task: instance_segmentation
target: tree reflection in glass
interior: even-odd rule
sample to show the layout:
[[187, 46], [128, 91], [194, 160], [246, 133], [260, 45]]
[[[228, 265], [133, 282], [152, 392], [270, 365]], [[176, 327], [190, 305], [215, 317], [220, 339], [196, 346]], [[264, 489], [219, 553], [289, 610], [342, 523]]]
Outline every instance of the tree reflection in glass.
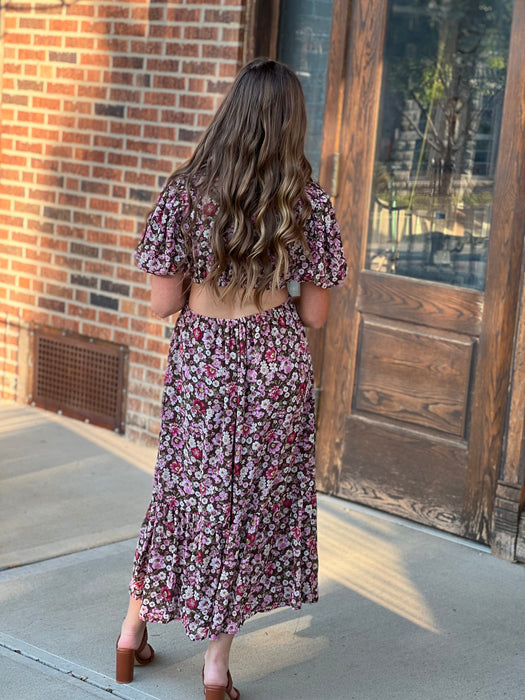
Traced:
[[484, 285], [495, 171], [504, 93], [512, 11], [512, 0], [391, 0], [386, 35], [381, 114], [379, 128], [367, 255], [367, 268], [375, 270], [481, 289]]

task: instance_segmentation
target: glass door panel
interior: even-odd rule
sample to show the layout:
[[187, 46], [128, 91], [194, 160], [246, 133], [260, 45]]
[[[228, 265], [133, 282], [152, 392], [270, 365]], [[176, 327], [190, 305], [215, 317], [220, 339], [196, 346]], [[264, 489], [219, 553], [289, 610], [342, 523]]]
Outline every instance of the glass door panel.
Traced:
[[366, 265], [368, 269], [483, 290], [492, 212], [493, 188], [504, 94], [513, 4], [511, 0], [390, 0], [385, 49], [381, 112], [376, 150], [374, 184], [370, 215]]
[[319, 174], [321, 145], [326, 92], [326, 83], [332, 19], [333, 0], [280, 0], [279, 32], [277, 46], [277, 60], [284, 62], [296, 72], [303, 86], [307, 110], [308, 126], [305, 150], [313, 170], [313, 177], [317, 178]]

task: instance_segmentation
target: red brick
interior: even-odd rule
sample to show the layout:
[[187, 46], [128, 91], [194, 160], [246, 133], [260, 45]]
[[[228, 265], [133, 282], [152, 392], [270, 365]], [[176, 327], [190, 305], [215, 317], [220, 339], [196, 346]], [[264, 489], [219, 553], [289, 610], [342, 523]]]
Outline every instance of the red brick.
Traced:
[[69, 4], [67, 9], [68, 15], [89, 16], [94, 16], [95, 9], [93, 5], [81, 4], [76, 4], [72, 3], [74, 4]]
[[95, 46], [95, 39], [91, 37], [82, 36], [78, 36], [72, 37], [65, 37], [65, 48], [69, 49], [70, 48], [80, 50], [92, 51]]
[[88, 146], [91, 141], [91, 135], [88, 133], [68, 131], [63, 134], [62, 138], [62, 142], [67, 143], [73, 143]]
[[167, 21], [169, 24], [173, 23], [182, 24], [192, 22], [201, 22], [201, 9], [187, 9], [179, 7], [167, 7]]
[[87, 97], [98, 100], [106, 100], [107, 96], [108, 89], [104, 86], [81, 84], [78, 87], [78, 97]]
[[195, 43], [171, 42], [167, 42], [165, 45], [165, 52], [167, 56], [192, 57], [199, 57], [199, 44]]
[[96, 53], [83, 53], [80, 58], [80, 65], [97, 65], [102, 66], [109, 67], [111, 60], [110, 56], [106, 54]]
[[29, 103], [29, 97], [25, 95], [9, 94], [6, 91], [3, 96], [3, 100], [5, 104], [17, 104], [23, 106], [27, 106]]
[[[131, 145], [133, 142], [127, 141], [126, 147], [126, 152], [120, 153], [116, 153], [108, 152], [108, 165], [117, 165], [134, 168], [138, 166], [138, 157], [131, 155], [127, 152], [129, 150], [138, 150], [144, 153], [145, 149]], [[152, 143], [153, 152], [156, 152], [156, 145]]]
[[61, 79], [81, 82], [84, 79], [85, 71], [79, 68], [65, 67], [59, 66], [56, 70], [56, 78]]
[[219, 37], [219, 27], [215, 26], [194, 26], [190, 25], [184, 27], [184, 38], [191, 40], [208, 40], [217, 41]]
[[51, 325], [54, 327], [59, 328], [63, 330], [68, 330], [79, 334], [80, 324], [78, 320], [56, 316], [51, 315]]
[[56, 199], [56, 193], [51, 190], [29, 190], [27, 196], [32, 200], [49, 202], [50, 203], [54, 203]]
[[52, 311], [65, 313], [66, 309], [66, 305], [64, 301], [49, 298], [40, 296], [38, 300], [38, 306]]
[[115, 71], [104, 71], [103, 76], [103, 80], [105, 83], [118, 84], [131, 85], [133, 82], [133, 73], [129, 72]]
[[66, 193], [60, 193], [58, 201], [59, 205], [79, 208], [86, 209], [87, 198], [84, 196], [78, 196], [80, 195], [64, 192]]
[[88, 273], [99, 275], [111, 278], [113, 278], [114, 274], [114, 266], [106, 263], [94, 262], [95, 261], [86, 260], [85, 267], [85, 272]]
[[165, 110], [161, 110], [161, 120], [163, 123], [167, 122], [171, 123], [182, 124], [192, 126], [195, 124], [195, 113], [190, 111], [184, 112], [185, 111]]
[[183, 108], [195, 110], [205, 110], [212, 111], [214, 108], [214, 102], [213, 98], [202, 95], [183, 94], [179, 96], [179, 106]]
[[98, 214], [82, 211], [73, 211], [73, 222], [77, 224], [89, 226], [100, 227], [102, 223], [102, 217]]
[[116, 313], [110, 313], [106, 311], [100, 310], [98, 313], [98, 322], [104, 324], [112, 326], [117, 326], [124, 329], [129, 329], [130, 322], [128, 317], [119, 315]]
[[59, 32], [78, 32], [79, 28], [79, 24], [78, 20], [70, 20], [63, 18], [59, 19], [51, 19], [49, 22], [49, 30]]
[[16, 302], [28, 305], [34, 305], [35, 301], [35, 296], [26, 292], [20, 292], [13, 288], [9, 288], [9, 301]]
[[135, 107], [129, 106], [127, 111], [127, 115], [128, 119], [137, 120], [142, 122], [146, 121], [151, 122], [157, 122], [159, 119], [159, 110], [155, 108], [149, 108]]
[[124, 147], [124, 139], [110, 136], [95, 134], [93, 144], [95, 147], [107, 149], [119, 150]]
[[[42, 266], [40, 273], [41, 278], [46, 279], [51, 279], [65, 283], [69, 281], [69, 274], [67, 269], [58, 269], [50, 267], [46, 267]], [[72, 260], [63, 256], [56, 256], [55, 264], [62, 264], [65, 260], [69, 261]], [[67, 265], [71, 264], [68, 261]], [[79, 262], [75, 260], [74, 263]]]
[[81, 330], [82, 334], [109, 341], [111, 340], [112, 331], [108, 328], [101, 327], [97, 325], [85, 323], [82, 323]]
[[[122, 199], [127, 197], [128, 192], [127, 187], [121, 186], [113, 186], [111, 194], [114, 197]], [[126, 179], [127, 181], [127, 176]]]
[[108, 200], [94, 198], [89, 199], [89, 209], [94, 210], [114, 213], [118, 213], [119, 209], [119, 203]]
[[49, 140], [55, 142], [59, 141], [60, 137], [60, 132], [55, 129], [45, 129], [34, 127], [32, 127], [31, 132], [31, 136], [33, 139], [44, 140]]
[[177, 99], [177, 95], [171, 92], [148, 92], [144, 94], [144, 100], [145, 104], [153, 104], [165, 106], [175, 106]]
[[117, 36], [146, 36], [147, 32], [147, 23], [142, 23], [138, 22], [134, 23], [116, 22], [115, 21], [113, 30]]
[[97, 16], [103, 18], [116, 18], [125, 19], [129, 17], [129, 7], [124, 6], [116, 6], [113, 4], [98, 4], [97, 9]]
[[92, 243], [96, 243], [101, 245], [112, 246], [117, 246], [119, 238], [117, 234], [108, 232], [109, 231], [89, 230], [87, 237], [88, 242]]
[[205, 78], [188, 78], [188, 92], [193, 93], [205, 93]]
[[123, 175], [122, 170], [114, 168], [115, 169], [99, 167], [95, 166], [93, 169], [93, 179], [102, 179], [119, 182], [122, 181], [122, 177]]
[[71, 159], [73, 156], [73, 150], [71, 147], [60, 144], [45, 144], [44, 149], [44, 154], [47, 156], [52, 156], [56, 158]]
[[46, 26], [46, 22], [44, 19], [40, 19], [28, 17], [20, 17], [18, 23], [20, 28], [25, 28], [39, 30], [45, 30]]
[[74, 101], [64, 100], [63, 109], [66, 111], [84, 114], [92, 114], [92, 103], [85, 101], [80, 101], [76, 100]]
[[96, 119], [92, 118], [78, 118], [78, 128], [82, 130], [89, 131], [93, 131], [108, 132], [108, 122], [106, 118], [100, 118]]
[[144, 125], [143, 127], [144, 137], [150, 139], [159, 140], [163, 140], [174, 141], [176, 134], [176, 129], [173, 127], [160, 126]]
[[184, 90], [186, 86], [185, 83], [185, 78], [171, 75], [154, 75], [153, 78], [153, 87], [158, 89], [175, 90]]
[[105, 159], [105, 152], [100, 150], [76, 148], [74, 154], [74, 158], [82, 161], [86, 161], [100, 163], [104, 163]]
[[45, 96], [36, 95], [32, 97], [32, 104], [33, 108], [58, 111], [61, 105], [61, 101], [56, 98], [52, 98]]
[[20, 63], [5, 63], [4, 66], [4, 74], [8, 74], [19, 75], [22, 73], [22, 64]]
[[67, 173], [78, 175], [84, 177], [88, 177], [90, 173], [90, 166], [86, 164], [74, 162], [61, 162], [61, 168], [62, 172]]
[[[9, 44], [14, 45], [22, 44], [23, 45], [31, 45], [32, 34], [28, 33], [29, 34], [15, 33], [10, 33], [8, 37]], [[8, 29], [8, 22], [10, 18], [6, 18], [6, 29]]]
[[234, 78], [238, 73], [240, 69], [240, 63], [235, 64], [221, 63], [219, 66], [219, 77], [227, 77]]
[[[165, 359], [158, 356], [154, 356], [150, 354], [146, 353], [142, 353], [135, 350], [132, 345], [130, 352], [130, 361], [134, 364], [143, 365], [147, 367], [151, 367], [160, 370], [164, 368], [165, 363]], [[137, 347], [136, 343], [134, 347]]]
[[14, 124], [4, 123], [2, 128], [4, 135], [21, 136], [28, 136], [28, 130], [27, 126]]
[[[136, 229], [133, 221], [128, 220], [121, 217], [114, 218], [107, 215], [104, 220], [104, 228], [107, 230], [123, 231], [132, 232]], [[153, 181], [154, 176], [150, 175], [150, 177]]]
[[179, 69], [180, 61], [175, 59], [168, 59], [148, 58], [146, 65], [146, 70], [152, 72], [165, 72], [176, 73]]
[[36, 183], [40, 185], [45, 185], [50, 187], [59, 188], [63, 186], [64, 182], [63, 176], [59, 176], [49, 172], [42, 173], [36, 173]]
[[240, 25], [242, 17], [242, 13], [241, 10], [223, 10], [207, 9], [204, 13], [204, 21], [206, 22], [222, 24], [235, 24]]
[[140, 167], [146, 170], [163, 173], [171, 173], [175, 168], [173, 161], [165, 159], [146, 158], [141, 158]]
[[112, 23], [103, 21], [81, 21], [80, 26], [80, 32], [83, 34], [107, 35], [111, 35], [112, 31]]
[[75, 95], [76, 88], [76, 84], [62, 83], [57, 83], [47, 82], [46, 87], [46, 92], [52, 94], [58, 94], [66, 96], [70, 96]]
[[28, 42], [28, 44], [34, 43], [34, 45], [39, 46], [49, 46], [60, 47], [62, 42], [61, 40], [61, 36], [47, 34], [47, 33], [33, 35], [33, 42]]
[[47, 283], [45, 289], [46, 294], [56, 297], [67, 299], [73, 299], [73, 290], [71, 287], [64, 285], [59, 285]]
[[141, 124], [133, 124], [126, 120], [127, 121], [112, 121], [110, 124], [110, 129], [111, 133], [120, 134], [124, 134], [128, 136], [141, 136]]
[[162, 41], [144, 40], [131, 40], [130, 45], [130, 51], [132, 54], [147, 55], [145, 54], [156, 55], [162, 55], [164, 52], [164, 44]]
[[236, 61], [240, 61], [242, 57], [242, 46], [230, 46], [222, 44], [210, 44], [208, 45], [203, 45], [202, 50], [202, 54], [203, 58], [207, 58], [226, 59]]

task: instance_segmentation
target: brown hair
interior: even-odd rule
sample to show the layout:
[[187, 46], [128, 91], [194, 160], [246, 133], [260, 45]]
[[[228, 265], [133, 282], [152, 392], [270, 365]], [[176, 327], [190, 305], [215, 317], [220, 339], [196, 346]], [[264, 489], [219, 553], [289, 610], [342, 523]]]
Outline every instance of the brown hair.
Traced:
[[[211, 237], [211, 244], [216, 263], [205, 280], [221, 298], [240, 291], [242, 298], [252, 292], [258, 306], [264, 291], [281, 287], [288, 271], [288, 247], [298, 242], [308, 254], [308, 248], [304, 235], [304, 225], [312, 209], [305, 190], [311, 176], [311, 167], [304, 154], [306, 112], [303, 91], [298, 78], [290, 68], [276, 61], [260, 58], [249, 63], [241, 70], [189, 161], [173, 173], [169, 180], [183, 176], [190, 203], [189, 212], [198, 205], [191, 200], [190, 187], [198, 187], [200, 199], [211, 196], [218, 206]], [[231, 264], [232, 275], [227, 286], [218, 287], [217, 280]]]

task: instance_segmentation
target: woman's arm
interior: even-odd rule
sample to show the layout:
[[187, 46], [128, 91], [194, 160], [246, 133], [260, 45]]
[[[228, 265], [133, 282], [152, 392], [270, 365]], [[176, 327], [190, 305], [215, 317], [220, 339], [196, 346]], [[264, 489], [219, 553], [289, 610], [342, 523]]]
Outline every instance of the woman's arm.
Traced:
[[151, 287], [151, 301], [150, 303], [152, 311], [159, 316], [165, 318], [179, 311], [185, 305], [189, 290], [189, 283], [182, 272], [171, 276], [166, 276], [150, 275]]
[[315, 329], [321, 328], [327, 320], [329, 307], [329, 290], [318, 287], [312, 282], [305, 282], [301, 284], [300, 297], [293, 297], [301, 320], [304, 326]]

